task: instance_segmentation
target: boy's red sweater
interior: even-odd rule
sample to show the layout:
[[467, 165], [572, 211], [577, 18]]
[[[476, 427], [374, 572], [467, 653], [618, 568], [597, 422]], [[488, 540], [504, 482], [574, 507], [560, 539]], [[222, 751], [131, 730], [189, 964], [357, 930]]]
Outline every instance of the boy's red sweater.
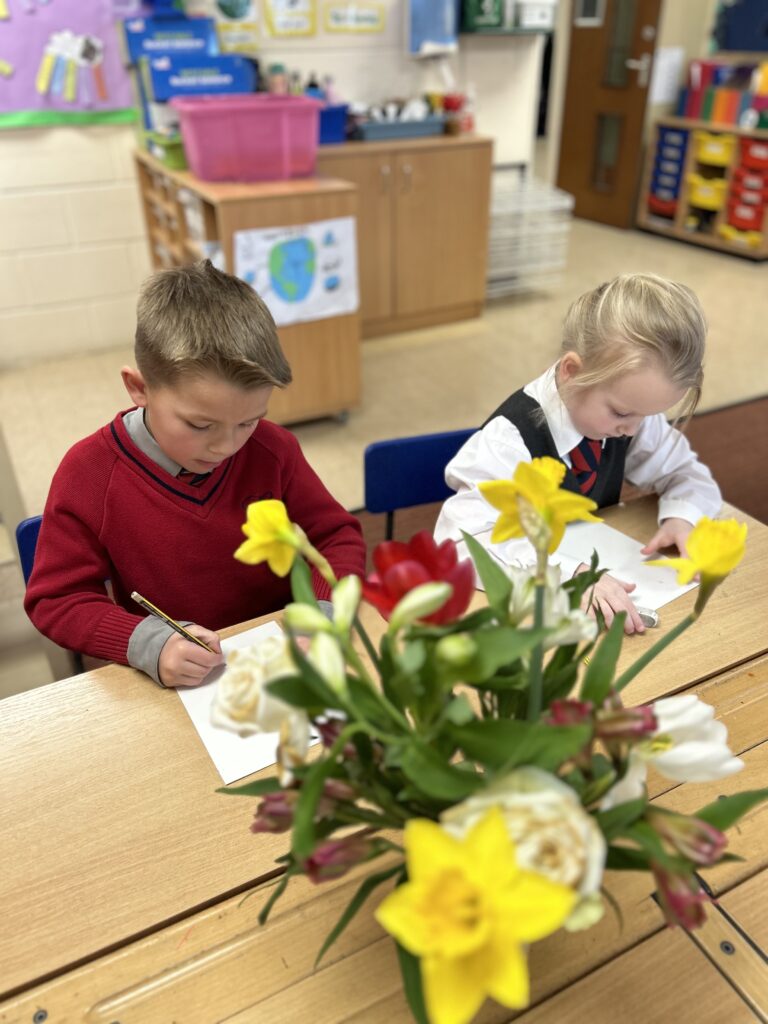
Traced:
[[[103, 659], [126, 663], [129, 638], [144, 615], [129, 595], [136, 590], [174, 618], [217, 630], [279, 609], [291, 600], [289, 580], [276, 577], [266, 564], [247, 566], [232, 557], [244, 537], [241, 530], [249, 503], [272, 497], [284, 501], [290, 520], [298, 524], [329, 561], [337, 577], [365, 574], [365, 548], [358, 521], [337, 503], [308, 464], [293, 434], [267, 421], [261, 421], [246, 445], [195, 488], [170, 475], [137, 448], [125, 430], [120, 412], [113, 422], [75, 445], [64, 458], [53, 479], [44, 514], [24, 607], [36, 627], [59, 645]], [[313, 571], [314, 590], [319, 598], [329, 598], [329, 586]], [[103, 583], [109, 578], [115, 601], [108, 597]]]

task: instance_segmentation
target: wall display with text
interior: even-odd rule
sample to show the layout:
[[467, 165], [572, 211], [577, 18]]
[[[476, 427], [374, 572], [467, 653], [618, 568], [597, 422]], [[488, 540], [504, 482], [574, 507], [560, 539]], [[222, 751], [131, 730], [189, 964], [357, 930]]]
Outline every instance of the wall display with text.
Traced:
[[271, 35], [276, 36], [303, 36], [314, 35], [316, 31], [316, 0], [265, 0], [264, 7], [266, 25]]
[[380, 33], [384, 31], [386, 20], [384, 5], [379, 2], [336, 2], [336, 0], [329, 0], [324, 7], [324, 27], [327, 32], [370, 33]]

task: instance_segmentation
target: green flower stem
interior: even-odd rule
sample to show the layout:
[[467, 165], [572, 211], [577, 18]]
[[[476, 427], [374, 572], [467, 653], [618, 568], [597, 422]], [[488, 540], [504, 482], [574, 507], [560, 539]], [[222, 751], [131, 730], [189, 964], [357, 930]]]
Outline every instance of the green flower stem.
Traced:
[[[542, 707], [543, 675], [543, 643], [539, 643], [531, 651], [529, 668], [530, 676], [527, 715], [527, 720], [534, 722], [539, 720]], [[538, 630], [543, 627], [548, 557], [547, 547], [548, 537], [536, 545], [537, 555], [535, 586], [534, 621], [534, 629]]]
[[338, 581], [327, 559], [307, 540], [303, 539], [297, 548], [298, 552], [312, 565], [316, 568], [325, 581], [333, 588], [338, 582]]
[[628, 668], [614, 683], [615, 692], [620, 692], [638, 675], [640, 671], [690, 626], [694, 623], [699, 616], [695, 608], [691, 613], [660, 639]]
[[[542, 691], [543, 645], [540, 641], [532, 650], [530, 658], [530, 676], [527, 715], [527, 721], [537, 722], [541, 714], [542, 702]], [[534, 620], [534, 631], [542, 628], [544, 619], [545, 577], [537, 571], [535, 591]]]
[[378, 654], [363, 625], [359, 617], [360, 616], [356, 616], [353, 625], [361, 639], [368, 655], [377, 672], [380, 672], [380, 662]]
[[370, 688], [375, 690], [382, 703], [387, 709], [393, 718], [405, 731], [410, 732], [410, 724], [404, 715], [387, 697], [381, 688], [377, 686], [351, 643], [347, 641], [344, 645], [344, 651], [349, 663], [357, 672], [360, 677]]

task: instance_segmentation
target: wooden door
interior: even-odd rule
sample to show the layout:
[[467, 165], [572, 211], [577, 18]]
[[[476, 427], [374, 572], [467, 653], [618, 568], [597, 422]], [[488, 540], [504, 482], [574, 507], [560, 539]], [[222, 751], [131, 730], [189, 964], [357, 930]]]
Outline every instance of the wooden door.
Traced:
[[632, 225], [641, 161], [645, 108], [661, 0], [571, 0], [572, 22], [557, 185], [575, 196], [575, 215], [619, 227]]
[[398, 155], [396, 163], [395, 236], [395, 308], [398, 316], [406, 316], [480, 303], [484, 294], [488, 238], [488, 218], [491, 160], [491, 146], [485, 142], [474, 145], [443, 145], [432, 150], [406, 151]]
[[389, 318], [393, 312], [392, 265], [392, 196], [394, 172], [394, 155], [385, 151], [349, 155], [324, 151], [319, 154], [317, 171], [324, 176], [338, 178], [354, 183], [358, 189], [357, 239], [360, 295], [360, 313], [362, 321]]

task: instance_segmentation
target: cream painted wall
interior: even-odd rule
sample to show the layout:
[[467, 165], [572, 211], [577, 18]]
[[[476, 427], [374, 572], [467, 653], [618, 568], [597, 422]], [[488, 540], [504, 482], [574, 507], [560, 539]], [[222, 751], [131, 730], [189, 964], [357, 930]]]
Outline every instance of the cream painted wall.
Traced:
[[[80, 353], [132, 342], [137, 287], [150, 269], [131, 155], [135, 142], [134, 128], [127, 126], [97, 126], [0, 131], [0, 368], [72, 353]], [[290, 69], [332, 73], [343, 96], [370, 101], [419, 93], [431, 85], [446, 86], [437, 65], [411, 59], [406, 52], [405, 0], [383, 0], [387, 11], [386, 31], [379, 35], [328, 34], [321, 28], [314, 39], [263, 40], [261, 51], [265, 64], [280, 57]], [[461, 53], [448, 64], [459, 85], [474, 81], [478, 89], [477, 129], [498, 139], [496, 161], [531, 161], [534, 138], [542, 36], [461, 40]]]

